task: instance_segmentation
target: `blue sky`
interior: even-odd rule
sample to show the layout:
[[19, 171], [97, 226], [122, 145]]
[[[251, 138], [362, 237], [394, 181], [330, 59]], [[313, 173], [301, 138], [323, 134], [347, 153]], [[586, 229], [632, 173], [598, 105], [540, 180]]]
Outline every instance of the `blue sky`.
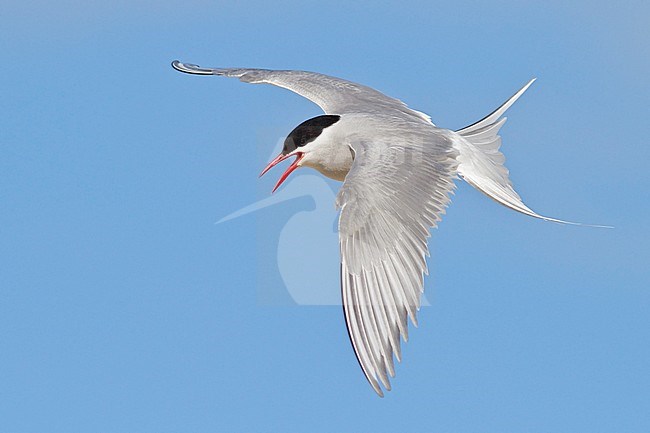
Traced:
[[[648, 124], [650, 60], [649, 6], [647, 2], [466, 2], [359, 5], [342, 2], [242, 2], [176, 1], [57, 2], [8, 0], [0, 17], [1, 87], [0, 128], [0, 432], [186, 432], [225, 431], [646, 432], [650, 430], [650, 329]], [[533, 76], [539, 79], [509, 112], [502, 145], [515, 187], [534, 210], [560, 218], [616, 226], [613, 230], [561, 226], [516, 215], [460, 182], [449, 211], [432, 238], [431, 275], [426, 284], [429, 302], [403, 353], [391, 393], [379, 400], [365, 381], [349, 345], [340, 306], [296, 306], [287, 295], [275, 253], [286, 220], [315, 206], [309, 197], [298, 197], [220, 225], [221, 217], [268, 196], [279, 172], [256, 178], [278, 141], [300, 122], [320, 113], [313, 104], [279, 88], [245, 85], [234, 80], [180, 75], [168, 65], [174, 59], [210, 66], [241, 66], [314, 70], [371, 85], [431, 115], [436, 124], [455, 130], [484, 116]], [[319, 268], [336, 293], [338, 266], [323, 260]], [[295, 251], [294, 267], [309, 270], [311, 253]], [[295, 223], [295, 236], [309, 235], [310, 225]], [[295, 174], [292, 185], [314, 173]]]

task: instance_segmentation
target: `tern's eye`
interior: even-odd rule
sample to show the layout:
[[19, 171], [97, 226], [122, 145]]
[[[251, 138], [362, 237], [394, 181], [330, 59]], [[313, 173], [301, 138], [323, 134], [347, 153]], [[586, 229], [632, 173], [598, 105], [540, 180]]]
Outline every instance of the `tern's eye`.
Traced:
[[283, 154], [287, 154], [295, 150], [296, 148], [304, 146], [313, 141], [321, 134], [324, 129], [337, 122], [341, 117], [337, 115], [322, 115], [308, 120], [297, 126], [287, 137], [284, 143]]

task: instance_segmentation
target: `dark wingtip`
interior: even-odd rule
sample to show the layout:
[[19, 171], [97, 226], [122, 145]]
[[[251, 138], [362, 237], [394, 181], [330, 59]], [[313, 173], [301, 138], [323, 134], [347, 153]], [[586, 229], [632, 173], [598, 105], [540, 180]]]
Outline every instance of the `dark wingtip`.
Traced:
[[175, 60], [171, 62], [171, 66], [176, 70], [181, 72], [185, 72], [182, 67], [183, 64], [179, 61], [177, 60]]
[[174, 69], [180, 72], [196, 75], [213, 75], [213, 71], [210, 69], [202, 68], [198, 65], [183, 63], [177, 60], [173, 60], [171, 65]]

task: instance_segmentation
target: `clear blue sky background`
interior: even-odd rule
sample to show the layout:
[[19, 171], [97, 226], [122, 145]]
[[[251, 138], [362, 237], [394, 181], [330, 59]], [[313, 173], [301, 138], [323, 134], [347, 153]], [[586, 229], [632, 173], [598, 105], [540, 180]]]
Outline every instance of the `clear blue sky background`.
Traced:
[[[0, 307], [0, 432], [414, 431], [457, 432], [650, 432], [649, 141], [650, 7], [646, 1], [457, 2], [356, 5], [345, 2], [72, 1], [5, 1], [0, 12]], [[349, 344], [340, 307], [306, 307], [260, 303], [259, 290], [283, 290], [273, 255], [261, 254], [260, 239], [274, 240], [287, 217], [312, 205], [306, 200], [293, 200], [220, 226], [213, 223], [224, 215], [268, 195], [278, 171], [260, 180], [256, 177], [277, 139], [320, 111], [306, 100], [275, 87], [242, 85], [235, 80], [180, 75], [168, 65], [173, 58], [208, 66], [242, 66], [315, 70], [371, 85], [431, 115], [436, 124], [456, 130], [484, 116], [534, 75], [540, 79], [512, 109], [502, 137], [514, 184], [532, 208], [556, 217], [617, 226], [612, 230], [562, 226], [533, 220], [503, 208], [461, 183], [447, 215], [433, 237], [428, 296], [433, 305], [423, 310], [387, 398], [378, 399], [364, 380]], [[295, 267], [309, 267], [309, 258], [296, 251]]]

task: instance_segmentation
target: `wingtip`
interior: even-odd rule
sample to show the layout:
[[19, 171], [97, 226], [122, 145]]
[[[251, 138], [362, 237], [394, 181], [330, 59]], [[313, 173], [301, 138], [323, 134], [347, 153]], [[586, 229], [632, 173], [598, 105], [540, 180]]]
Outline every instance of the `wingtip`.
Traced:
[[178, 60], [175, 60], [171, 62], [171, 67], [180, 72], [184, 72], [186, 73], [188, 72], [187, 69], [183, 63]]
[[184, 63], [177, 60], [171, 61], [171, 66], [176, 70], [184, 73], [196, 75], [213, 75], [213, 70], [205, 68], [199, 66], [194, 64]]

